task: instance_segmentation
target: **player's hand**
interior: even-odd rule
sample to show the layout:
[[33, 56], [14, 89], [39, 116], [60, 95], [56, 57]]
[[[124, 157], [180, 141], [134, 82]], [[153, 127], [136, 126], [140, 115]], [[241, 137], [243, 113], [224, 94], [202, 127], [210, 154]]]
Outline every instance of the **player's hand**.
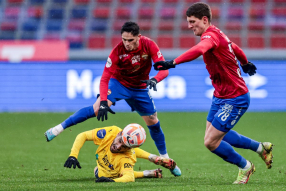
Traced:
[[100, 121], [100, 118], [103, 122], [105, 117], [105, 121], [106, 120], [108, 119], [107, 114], [107, 112], [109, 112], [113, 114], [115, 114], [115, 112], [111, 110], [107, 103], [107, 101], [102, 101], [101, 100], [100, 105], [97, 116], [98, 121]]
[[246, 73], [250, 75], [251, 76], [255, 74], [257, 69], [255, 65], [253, 63], [249, 62], [245, 65], [241, 65], [242, 68], [244, 73]]
[[105, 177], [101, 177], [95, 180], [96, 183], [103, 182], [115, 182], [115, 181], [109, 178]]
[[156, 84], [159, 82], [154, 78], [152, 78], [148, 80], [141, 80], [142, 83], [146, 83], [147, 87], [149, 86], [149, 89], [152, 89], [152, 87], [154, 91], [157, 91]]
[[156, 62], [153, 66], [155, 70], [166, 70], [171, 68], [175, 68], [176, 65], [173, 64], [173, 60], [169, 60], [171, 61], [162, 61]]
[[74, 170], [76, 167], [76, 166], [81, 169], [80, 163], [78, 161], [75, 157], [71, 156], [66, 160], [66, 161], [64, 165], [64, 167], [71, 168], [73, 165]]

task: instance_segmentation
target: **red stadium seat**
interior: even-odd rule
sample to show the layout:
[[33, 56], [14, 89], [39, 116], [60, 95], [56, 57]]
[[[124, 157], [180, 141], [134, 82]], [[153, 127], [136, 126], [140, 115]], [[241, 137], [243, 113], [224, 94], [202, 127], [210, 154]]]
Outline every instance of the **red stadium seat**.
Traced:
[[242, 46], [242, 43], [240, 34], [228, 34], [227, 37], [231, 40], [229, 41], [233, 42], [240, 47]]
[[106, 37], [105, 39], [105, 34], [93, 34], [89, 36], [88, 39], [88, 48], [93, 49], [104, 49], [105, 47]]
[[5, 10], [4, 14], [5, 18], [17, 19], [19, 15], [20, 11], [20, 7], [7, 7]]
[[116, 31], [120, 31], [122, 27], [125, 22], [126, 21], [120, 20], [115, 20], [113, 24], [113, 29]]
[[89, 0], [75, 0], [73, 1], [77, 4], [87, 4], [91, 1]]
[[158, 35], [157, 41], [156, 41], [159, 47], [162, 48], [173, 48], [173, 36], [171, 35], [163, 34], [159, 36]]
[[193, 3], [198, 2], [198, 0], [185, 0], [186, 3]]
[[174, 25], [173, 20], [169, 20], [171, 21], [159, 21], [159, 27], [158, 25], [159, 29], [160, 30], [170, 31], [174, 29]]
[[119, 7], [118, 9], [117, 7], [116, 13], [116, 17], [120, 19], [130, 19], [131, 15], [131, 9], [127, 7]]
[[70, 30], [74, 30], [83, 31], [85, 27], [85, 20], [77, 19], [71, 19], [68, 25], [68, 29]]
[[266, 12], [265, 8], [258, 8], [254, 6], [250, 8], [249, 12], [249, 16], [252, 18], [264, 18], [266, 13]]
[[134, 3], [134, 0], [119, 0], [120, 3], [124, 3], [129, 4]]
[[266, 0], [251, 0], [251, 3], [266, 3]]
[[271, 47], [272, 48], [284, 48], [285, 50], [286, 46], [286, 35], [284, 34], [272, 34], [271, 37], [270, 41]]
[[247, 39], [247, 42], [248, 48], [255, 48], [260, 49], [265, 47], [264, 39], [264, 35], [260, 34], [250, 34]]
[[285, 32], [286, 28], [286, 23], [273, 23], [275, 24], [271, 24], [271, 26], [270, 26], [272, 31], [281, 32]]
[[146, 4], [150, 4], [151, 3], [152, 4], [157, 2], [157, 0], [141, 0], [141, 3]]
[[27, 13], [28, 17], [37, 18], [42, 18], [43, 14], [43, 8], [40, 6], [32, 6], [34, 7], [30, 7], [27, 9]]
[[164, 19], [171, 19], [175, 18], [176, 13], [176, 9], [172, 7], [163, 7], [160, 11], [160, 17]]
[[113, 35], [111, 39], [111, 47], [113, 48], [114, 47], [121, 42], [122, 42], [122, 37], [118, 34], [114, 35]]
[[180, 1], [178, 0], [163, 0], [164, 3], [178, 3]]
[[275, 3], [286, 3], [286, 0], [274, 0]]
[[140, 19], [152, 19], [154, 15], [154, 8], [152, 7], [141, 7], [143, 8], [139, 8], [138, 13], [139, 20]]
[[15, 31], [17, 28], [17, 22], [5, 21], [4, 20], [1, 24], [0, 29], [3, 31]]
[[98, 3], [107, 4], [109, 4], [114, 0], [94, 0]]
[[211, 7], [212, 15], [213, 20], [214, 19], [218, 19], [220, 16], [220, 7], [213, 6]]
[[232, 19], [232, 18], [235, 19], [242, 19], [244, 15], [244, 8], [242, 7], [230, 7], [228, 10], [228, 17]]
[[140, 20], [139, 19], [138, 24], [140, 28], [140, 30], [147, 31], [151, 30], [152, 26], [152, 20]]
[[46, 33], [43, 38], [43, 40], [60, 40], [61, 38], [60, 37], [60, 33]]
[[106, 19], [109, 18], [110, 10], [110, 8], [108, 7], [97, 7], [99, 8], [95, 8], [93, 11], [93, 17], [96, 18], [102, 18]]
[[230, 30], [241, 30], [242, 26], [242, 23], [237, 21], [235, 22], [227, 22], [225, 26], [225, 29]]
[[245, 0], [229, 0], [229, 3], [244, 3]]
[[188, 49], [194, 46], [195, 44], [196, 46], [196, 40], [194, 36], [195, 35], [189, 34], [184, 34], [180, 36], [179, 39], [179, 47], [181, 48]]
[[286, 7], [276, 7], [272, 9], [272, 14], [277, 17], [286, 17]]
[[265, 25], [264, 22], [250, 21], [252, 22], [249, 22], [248, 26], [248, 30], [252, 30], [253, 31], [254, 30], [259, 31], [263, 31], [265, 29]]
[[8, 3], [23, 3], [24, 0], [8, 0]]
[[182, 21], [182, 22], [180, 26], [181, 30], [186, 31], [191, 29], [188, 28], [188, 24], [187, 21]]
[[223, 1], [221, 0], [207, 0], [208, 3], [221, 3]]

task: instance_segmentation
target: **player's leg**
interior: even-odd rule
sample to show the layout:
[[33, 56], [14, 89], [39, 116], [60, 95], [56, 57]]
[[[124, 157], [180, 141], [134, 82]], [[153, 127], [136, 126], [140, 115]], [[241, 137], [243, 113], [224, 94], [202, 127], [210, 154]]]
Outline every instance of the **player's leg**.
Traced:
[[[166, 147], [165, 138], [163, 131], [161, 127], [160, 122], [157, 117], [157, 113], [155, 107], [154, 102], [150, 94], [148, 89], [144, 89], [146, 90], [134, 91], [131, 90], [132, 98], [133, 99], [127, 99], [126, 102], [131, 106], [132, 110], [135, 110], [142, 117], [146, 124], [149, 130], [151, 137], [154, 141], [157, 148], [161, 156], [165, 158], [169, 158]], [[176, 176], [180, 176], [181, 174], [180, 168], [176, 166], [171, 172]]]
[[157, 165], [163, 166], [165, 168], [172, 170], [176, 167], [176, 163], [173, 159], [161, 157], [154, 154], [152, 154], [143, 150], [139, 148], [135, 148], [135, 153], [137, 158], [140, 158], [148, 160], [153, 163]]
[[134, 175], [135, 179], [142, 178], [162, 178], [162, 171], [159, 167], [158, 169], [150, 170], [138, 171], [134, 171]]

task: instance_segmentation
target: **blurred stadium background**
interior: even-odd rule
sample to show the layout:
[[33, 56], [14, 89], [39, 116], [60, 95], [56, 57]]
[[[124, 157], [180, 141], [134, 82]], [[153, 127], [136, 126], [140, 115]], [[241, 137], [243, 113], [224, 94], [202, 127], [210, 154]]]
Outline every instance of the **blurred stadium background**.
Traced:
[[[196, 0], [67, 0], [0, 0], [0, 112], [32, 112], [45, 111], [52, 112], [75, 111], [83, 106], [92, 104], [95, 100], [98, 93], [98, 86], [105, 62], [111, 50], [120, 40], [120, 30], [123, 23], [129, 20], [138, 22], [141, 28], [141, 33], [153, 39], [159, 46], [166, 59], [172, 59], [191, 47], [199, 41], [187, 27], [185, 12], [188, 6]], [[286, 111], [286, 0], [204, 0], [211, 5], [213, 16], [213, 24], [217, 26], [227, 34], [231, 40], [241, 46], [249, 59], [257, 65], [258, 69], [257, 75], [250, 77], [243, 74], [251, 93], [252, 103], [249, 111]], [[177, 70], [171, 70], [169, 78], [158, 84], [158, 92], [152, 92], [158, 111], [208, 111], [213, 89], [201, 58], [191, 63], [179, 66]], [[115, 111], [130, 111], [126, 103], [119, 101]], [[157, 74], [153, 70], [152, 75]]]

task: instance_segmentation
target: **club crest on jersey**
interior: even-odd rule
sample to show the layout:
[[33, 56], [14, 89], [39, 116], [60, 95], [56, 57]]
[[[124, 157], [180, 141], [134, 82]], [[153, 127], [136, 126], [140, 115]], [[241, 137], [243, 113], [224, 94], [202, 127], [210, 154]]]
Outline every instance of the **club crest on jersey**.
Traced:
[[148, 55], [144, 52], [143, 51], [142, 58], [142, 59], [147, 60], [148, 59]]
[[111, 59], [108, 57], [106, 64], [106, 68], [107, 68], [111, 67], [112, 63]]
[[205, 35], [207, 36], [203, 36], [202, 39], [207, 38], [211, 38], [211, 36], [209, 35]]
[[110, 89], [108, 89], [107, 95], [110, 95], [112, 93]]
[[138, 62], [140, 62], [140, 55], [136, 55], [131, 58], [132, 64], [134, 64]]
[[106, 130], [104, 129], [100, 129], [102, 130], [97, 131], [97, 136], [98, 138], [103, 139], [104, 138], [106, 134]]

